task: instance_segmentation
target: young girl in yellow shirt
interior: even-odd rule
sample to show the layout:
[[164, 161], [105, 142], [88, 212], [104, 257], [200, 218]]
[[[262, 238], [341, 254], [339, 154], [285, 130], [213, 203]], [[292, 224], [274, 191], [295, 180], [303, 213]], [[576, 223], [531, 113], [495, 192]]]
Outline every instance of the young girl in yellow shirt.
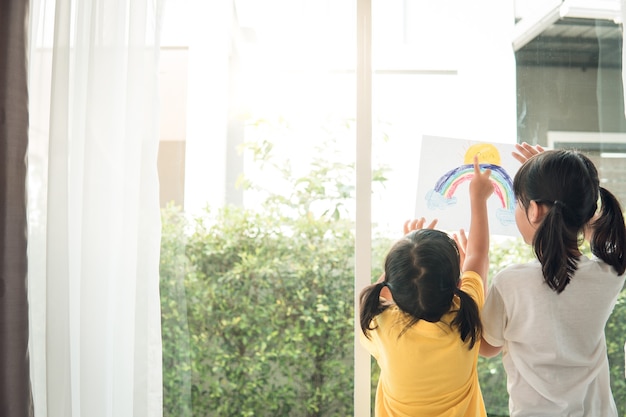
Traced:
[[405, 223], [405, 238], [395, 243], [385, 259], [384, 274], [378, 282], [365, 288], [360, 295], [360, 322], [362, 330], [361, 342], [377, 360], [380, 368], [380, 377], [377, 388], [375, 410], [377, 417], [396, 416], [444, 417], [471, 416], [487, 416], [477, 376], [477, 361], [481, 337], [481, 325], [479, 314], [484, 301], [488, 266], [489, 233], [486, 202], [493, 191], [489, 169], [481, 173], [476, 157], [474, 163], [474, 177], [470, 183], [471, 219], [468, 239], [463, 233], [453, 239], [445, 233], [431, 228], [421, 229], [424, 221]]

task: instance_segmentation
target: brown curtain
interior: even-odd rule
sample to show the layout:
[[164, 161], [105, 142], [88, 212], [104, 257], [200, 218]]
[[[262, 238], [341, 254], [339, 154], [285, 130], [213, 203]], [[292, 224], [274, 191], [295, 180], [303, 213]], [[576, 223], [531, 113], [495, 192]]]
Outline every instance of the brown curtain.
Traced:
[[0, 0], [0, 281], [0, 416], [20, 417], [33, 415], [33, 405], [29, 369], [28, 342], [27, 256], [26, 188], [26, 156], [28, 140], [27, 37], [29, 0]]

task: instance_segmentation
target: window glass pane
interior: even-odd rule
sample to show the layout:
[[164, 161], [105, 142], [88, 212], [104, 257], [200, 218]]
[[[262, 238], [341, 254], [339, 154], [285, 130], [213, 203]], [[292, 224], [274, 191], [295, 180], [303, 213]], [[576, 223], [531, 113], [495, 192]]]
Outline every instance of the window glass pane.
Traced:
[[[379, 368], [372, 359], [371, 392], [354, 391], [354, 266], [356, 206], [357, 4], [359, 0], [239, 0], [231, 2], [169, 1], [165, 13], [161, 59], [161, 144], [159, 158], [163, 231], [161, 278], [164, 356], [164, 416], [237, 415], [352, 416], [354, 401], [373, 401]], [[507, 144], [526, 142], [553, 148], [574, 147], [585, 151], [599, 167], [602, 184], [626, 202], [626, 145], [622, 75], [622, 31], [618, 1], [464, 1], [372, 0], [371, 31], [360, 35], [371, 36], [372, 148], [372, 280], [378, 279], [389, 244], [402, 235], [402, 223], [415, 215], [419, 174], [424, 170], [445, 168], [434, 154], [420, 167], [423, 136], [431, 136]], [[606, 330], [613, 391], [621, 415], [625, 414], [623, 313], [623, 295]], [[489, 416], [508, 416], [506, 377], [500, 357], [479, 360], [479, 375]], [[533, 259], [531, 249], [518, 237], [493, 237], [490, 277], [509, 264]]]
[[[163, 233], [161, 273], [164, 377], [164, 415], [267, 416], [344, 416], [353, 414], [354, 345], [353, 341], [355, 170], [355, 4], [344, 1], [241, 1], [227, 7], [190, 2], [187, 9], [170, 2], [173, 11], [168, 24], [179, 24], [170, 39], [166, 19], [162, 57], [162, 139], [159, 159], [163, 212]], [[200, 13], [210, 17], [208, 22], [194, 16]]]
[[[622, 16], [619, 9], [619, 2], [603, 2], [579, 1], [566, 4], [555, 9], [558, 13], [545, 11], [543, 16], [549, 16], [516, 53], [517, 69], [517, 98], [518, 136], [520, 140], [556, 148], [576, 148], [587, 154], [599, 170], [601, 185], [611, 191], [622, 203], [626, 202], [625, 176], [626, 162], [624, 150], [626, 146], [622, 62]], [[624, 299], [626, 294], [622, 292], [606, 328], [606, 340], [611, 373], [611, 385], [619, 416], [626, 412], [626, 391], [624, 387], [624, 335], [623, 331]]]

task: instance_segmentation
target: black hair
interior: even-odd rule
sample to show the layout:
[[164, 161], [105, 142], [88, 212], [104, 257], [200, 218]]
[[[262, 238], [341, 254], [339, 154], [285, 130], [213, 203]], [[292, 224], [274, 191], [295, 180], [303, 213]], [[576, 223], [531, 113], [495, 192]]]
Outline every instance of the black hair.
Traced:
[[460, 307], [451, 325], [459, 330], [461, 340], [469, 343], [469, 350], [473, 347], [480, 336], [482, 328], [477, 304], [468, 294], [458, 288], [460, 276], [460, 258], [456, 243], [445, 232], [429, 229], [422, 229], [411, 232], [393, 245], [386, 257], [384, 267], [385, 276], [384, 281], [366, 287], [360, 294], [360, 323], [363, 333], [369, 338], [368, 331], [372, 330], [371, 321], [388, 308], [390, 304], [382, 304], [379, 299], [383, 286], [388, 287], [398, 308], [408, 315], [409, 320], [401, 335], [411, 326], [421, 320], [437, 323], [443, 315], [451, 311], [455, 294], [460, 298]]
[[[582, 234], [587, 226], [592, 227], [593, 235], [591, 242], [592, 253], [613, 267], [619, 275], [623, 274], [626, 268], [624, 253], [626, 242], [626, 230], [620, 205], [614, 195], [600, 186], [597, 169], [589, 158], [580, 152], [572, 150], [550, 150], [537, 154], [525, 162], [514, 177], [514, 192], [518, 202], [527, 211], [531, 201], [550, 207], [537, 229], [532, 243], [537, 257], [541, 264], [544, 278], [549, 287], [559, 294], [565, 289], [577, 269], [580, 253], [579, 248]], [[596, 213], [599, 198], [601, 203], [601, 210], [598, 219], [590, 223]]]

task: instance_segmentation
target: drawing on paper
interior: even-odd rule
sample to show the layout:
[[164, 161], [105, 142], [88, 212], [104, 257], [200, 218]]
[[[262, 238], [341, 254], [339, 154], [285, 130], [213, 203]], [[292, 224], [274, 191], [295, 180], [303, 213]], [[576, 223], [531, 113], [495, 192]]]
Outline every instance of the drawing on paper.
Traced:
[[[494, 193], [490, 200], [495, 200], [489, 209], [491, 218], [490, 225], [494, 233], [506, 235], [516, 235], [515, 216], [515, 202], [512, 175], [508, 173], [516, 170], [520, 165], [510, 158], [503, 162], [503, 154], [499, 149], [513, 149], [513, 145], [470, 142], [458, 139], [426, 137], [423, 138], [418, 189], [418, 202], [415, 215], [440, 218], [440, 226], [454, 228], [468, 227], [469, 219], [469, 196], [467, 186], [474, 175], [473, 160], [476, 154], [481, 169], [492, 169], [490, 178], [494, 188]], [[439, 167], [432, 167], [435, 163]], [[465, 191], [459, 193], [460, 188]], [[509, 169], [504, 166], [505, 162]]]
[[501, 161], [499, 153], [496, 147], [490, 144], [480, 143], [470, 147], [465, 156], [464, 164], [450, 170], [440, 177], [433, 189], [428, 192], [426, 196], [427, 204], [430, 209], [444, 209], [447, 205], [456, 204], [458, 200], [454, 196], [456, 190], [460, 184], [470, 180], [474, 177], [473, 157], [478, 154], [478, 159], [481, 169], [491, 169], [490, 179], [494, 187], [494, 193], [500, 201], [501, 206], [495, 214], [502, 224], [508, 224], [515, 223], [514, 208], [513, 181], [506, 171], [500, 165]]

